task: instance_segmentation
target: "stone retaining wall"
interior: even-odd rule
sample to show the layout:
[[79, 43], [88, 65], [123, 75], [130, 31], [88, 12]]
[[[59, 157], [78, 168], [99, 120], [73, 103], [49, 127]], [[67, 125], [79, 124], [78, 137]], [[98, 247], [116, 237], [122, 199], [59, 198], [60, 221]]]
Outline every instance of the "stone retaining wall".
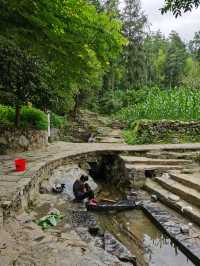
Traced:
[[159, 121], [155, 121], [141, 120], [143, 121], [138, 121], [133, 124], [132, 128], [135, 135], [135, 139], [134, 143], [139, 144], [143, 144], [170, 143], [176, 143], [174, 144], [182, 143], [186, 143], [199, 142], [200, 138], [200, 121], [192, 121], [188, 122], [178, 121], [163, 120]]
[[10, 128], [0, 127], [0, 154], [5, 154], [10, 151], [14, 151], [17, 152], [31, 150], [33, 149], [45, 147], [48, 143], [48, 135], [47, 131], [42, 131], [31, 129], [24, 129]]

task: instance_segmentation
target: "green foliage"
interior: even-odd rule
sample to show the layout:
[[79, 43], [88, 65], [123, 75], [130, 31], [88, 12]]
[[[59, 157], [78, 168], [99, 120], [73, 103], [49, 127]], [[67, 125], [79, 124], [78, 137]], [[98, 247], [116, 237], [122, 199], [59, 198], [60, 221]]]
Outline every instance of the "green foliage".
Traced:
[[58, 115], [52, 112], [51, 113], [51, 117], [50, 115], [51, 119], [51, 127], [56, 128], [60, 128], [64, 126], [66, 119], [65, 117], [61, 116]]
[[[31, 128], [41, 130], [47, 130], [48, 125], [47, 116], [45, 113], [35, 108], [31, 107], [32, 108], [24, 106], [21, 110], [21, 116], [20, 127], [23, 128]], [[15, 117], [15, 109], [9, 106], [0, 105], [0, 124], [4, 126], [14, 127]]]
[[32, 108], [24, 106], [21, 111], [21, 127], [26, 128], [32, 128], [40, 130], [47, 130], [48, 125], [47, 116], [45, 113], [38, 109], [31, 107]]
[[140, 0], [134, 1], [136, 0], [125, 0], [125, 6], [123, 12], [123, 16], [124, 34], [128, 40], [128, 43], [124, 50], [124, 64], [125, 68], [124, 79], [123, 81], [126, 88], [132, 88], [141, 86], [144, 82], [146, 69], [145, 66], [145, 56], [143, 43], [145, 35], [144, 29], [147, 23], [147, 18], [144, 14], [141, 9]]
[[[1, 17], [0, 26], [0, 34], [9, 41], [13, 39], [16, 41], [10, 45], [9, 53], [1, 53], [5, 60], [2, 61], [4, 65], [11, 63], [13, 75], [9, 71], [7, 80], [2, 77], [2, 85], [5, 92], [9, 91], [14, 92], [14, 98], [8, 103], [14, 105], [15, 99], [19, 100], [22, 104], [28, 100], [35, 105], [44, 109], [49, 108], [56, 112], [72, 110], [77, 105], [76, 100], [78, 95], [87, 89], [89, 91], [95, 90], [100, 87], [103, 74], [107, 71], [110, 61], [118, 57], [126, 40], [121, 33], [121, 22], [117, 19], [112, 17], [105, 12], [97, 12], [96, 8], [88, 1], [82, 0], [56, 1], [44, 0], [32, 1], [0, 0]], [[38, 63], [30, 65], [28, 59], [38, 57], [40, 62], [44, 62], [38, 72]], [[7, 89], [9, 86], [9, 80], [14, 87]], [[26, 92], [26, 88], [30, 89], [24, 94], [19, 91], [23, 90]], [[16, 84], [20, 84], [15, 92]]]
[[158, 120], [166, 119], [173, 120], [179, 120], [186, 121], [195, 120], [199, 120], [200, 114], [200, 104], [199, 106], [200, 98], [200, 92], [196, 90], [193, 90], [185, 88], [167, 90], [163, 90], [156, 88], [152, 89], [149, 89], [146, 96], [144, 101], [137, 104], [134, 104], [131, 106], [123, 108], [118, 112], [117, 117], [122, 120], [126, 122], [130, 125], [134, 121], [143, 119]]
[[181, 16], [182, 12], [187, 12], [192, 10], [193, 7], [198, 8], [199, 4], [200, 6], [200, 1], [198, 0], [165, 0], [165, 6], [161, 9], [162, 13], [165, 13], [169, 11], [173, 12], [173, 13], [176, 17]]
[[185, 68], [185, 73], [186, 73], [182, 78], [182, 84], [186, 87], [192, 89], [200, 89], [200, 62], [197, 61], [192, 59], [192, 57], [189, 57], [187, 60]]
[[15, 112], [15, 111], [12, 107], [1, 105], [0, 106], [0, 125], [7, 126], [12, 126], [14, 122]]
[[196, 32], [194, 37], [193, 40], [192, 39], [189, 43], [189, 48], [194, 59], [198, 61], [199, 63], [200, 61], [200, 31]]
[[177, 33], [173, 31], [170, 35], [169, 45], [167, 49], [167, 52], [165, 66], [165, 84], [171, 88], [180, 85], [181, 78], [184, 73], [185, 63], [186, 65], [186, 59], [187, 57], [185, 45], [182, 41], [180, 37]]
[[5, 101], [11, 102], [14, 106], [18, 105], [22, 105], [28, 101], [34, 100], [41, 92], [44, 88], [41, 73], [41, 67], [42, 63], [35, 57], [30, 55], [19, 48], [17, 46], [14, 42], [7, 39], [0, 35], [0, 74], [1, 72], [0, 81], [0, 86], [1, 94], [5, 95]]

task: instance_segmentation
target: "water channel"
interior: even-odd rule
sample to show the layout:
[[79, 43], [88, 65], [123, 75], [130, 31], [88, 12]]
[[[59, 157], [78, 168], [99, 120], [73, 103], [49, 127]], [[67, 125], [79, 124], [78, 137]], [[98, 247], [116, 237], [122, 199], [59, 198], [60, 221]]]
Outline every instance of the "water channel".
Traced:
[[[96, 218], [97, 221], [103, 229], [110, 232], [117, 239], [128, 248], [131, 253], [136, 256], [137, 262], [137, 266], [190, 266], [194, 265], [179, 249], [172, 241], [161, 232], [144, 213], [142, 210], [131, 210], [133, 211], [102, 213], [97, 213], [93, 214]], [[98, 195], [98, 199], [106, 198], [112, 200], [121, 199], [122, 196], [115, 187], [112, 187], [108, 184], [99, 183], [100, 191]], [[77, 205], [71, 201], [67, 201], [63, 211], [66, 212], [66, 208], [79, 210]], [[66, 184], [66, 187], [69, 187], [69, 179], [70, 176], [68, 172], [68, 177], [65, 181], [65, 169], [61, 171], [62, 180], [60, 180]], [[57, 171], [56, 176], [59, 180], [59, 171]], [[75, 175], [76, 171], [72, 171], [73, 176]], [[69, 194], [69, 191], [65, 192]]]
[[[111, 233], [133, 253], [136, 256], [138, 265], [143, 266], [190, 266], [194, 265], [180, 250], [173, 242], [158, 229], [142, 210], [137, 210], [114, 213], [99, 213], [97, 216], [100, 223], [103, 228]], [[113, 195], [109, 199], [118, 199], [122, 196], [115, 190], [111, 189], [107, 186], [103, 185], [103, 195], [99, 194], [99, 198], [105, 195]]]

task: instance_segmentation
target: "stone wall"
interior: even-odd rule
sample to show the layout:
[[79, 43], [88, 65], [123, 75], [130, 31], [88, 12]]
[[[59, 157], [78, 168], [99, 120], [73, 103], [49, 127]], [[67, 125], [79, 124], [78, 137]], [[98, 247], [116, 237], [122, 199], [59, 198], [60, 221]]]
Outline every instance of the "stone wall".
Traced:
[[50, 138], [51, 141], [58, 141], [64, 138], [64, 134], [63, 130], [56, 128], [51, 128], [50, 133], [51, 137]]
[[48, 144], [48, 135], [47, 131], [42, 131], [30, 129], [22, 129], [10, 128], [0, 127], [0, 154], [5, 154], [9, 152], [9, 151], [13, 151], [17, 152], [31, 150], [44, 147]]
[[133, 144], [145, 144], [168, 143], [172, 143], [176, 144], [181, 143], [186, 143], [199, 142], [200, 140], [200, 121], [192, 121], [188, 122], [176, 121], [163, 120], [159, 121], [140, 121], [136, 122], [133, 126], [133, 131], [135, 135], [135, 140]]

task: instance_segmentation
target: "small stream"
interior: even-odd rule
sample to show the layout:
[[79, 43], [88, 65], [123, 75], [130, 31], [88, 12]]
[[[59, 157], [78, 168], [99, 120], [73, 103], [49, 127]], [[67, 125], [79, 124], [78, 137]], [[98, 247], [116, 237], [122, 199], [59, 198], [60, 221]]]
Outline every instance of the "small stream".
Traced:
[[137, 258], [138, 265], [145, 266], [190, 266], [194, 265], [171, 241], [171, 240], [161, 233], [161, 232], [149, 219], [141, 210], [135, 210], [133, 211], [124, 212], [116, 214], [99, 214], [98, 218], [102, 227], [110, 232], [132, 252]]
[[[194, 265], [180, 250], [171, 240], [160, 231], [142, 210], [135, 210], [128, 211], [115, 213], [98, 213], [97, 218], [99, 222], [103, 228], [111, 233], [133, 253], [137, 259], [138, 266], [190, 266]], [[117, 200], [123, 197], [116, 189], [104, 184], [99, 184], [102, 188], [98, 196], [99, 199], [105, 198], [113, 200]]]

